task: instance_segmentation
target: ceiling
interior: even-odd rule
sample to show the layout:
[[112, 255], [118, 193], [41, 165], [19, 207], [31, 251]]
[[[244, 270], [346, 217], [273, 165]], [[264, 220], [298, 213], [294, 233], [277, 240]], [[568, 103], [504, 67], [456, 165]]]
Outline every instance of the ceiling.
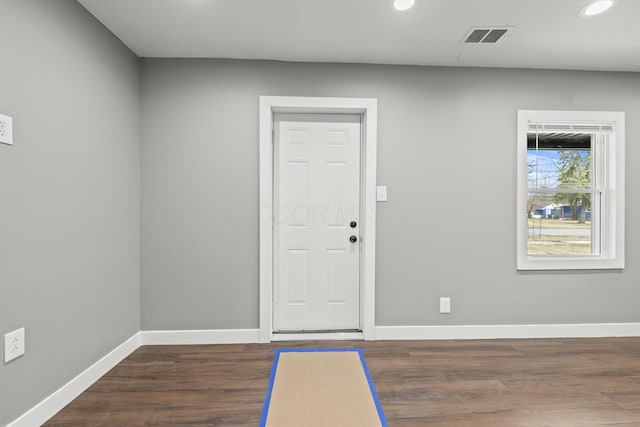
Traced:
[[[618, 0], [613, 8], [598, 17], [584, 18], [578, 14], [590, 0], [416, 0], [416, 5], [408, 11], [400, 12], [393, 9], [392, 0], [77, 0], [140, 57], [167, 57], [259, 59], [291, 61], [532, 68], [632, 71], [640, 71], [640, 0]], [[507, 26], [512, 28], [495, 44], [463, 44], [463, 40], [473, 26]]]

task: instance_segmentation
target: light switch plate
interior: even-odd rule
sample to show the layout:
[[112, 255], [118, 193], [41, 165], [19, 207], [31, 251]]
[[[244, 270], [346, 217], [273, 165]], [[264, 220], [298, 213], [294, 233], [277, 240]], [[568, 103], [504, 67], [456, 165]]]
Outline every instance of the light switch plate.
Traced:
[[451, 298], [449, 297], [441, 297], [440, 300], [440, 313], [443, 314], [447, 314], [451, 313]]
[[385, 186], [377, 186], [376, 189], [376, 196], [378, 202], [386, 202], [387, 200], [387, 187]]
[[8, 116], [0, 114], [0, 143], [11, 145], [13, 144], [12, 118]]

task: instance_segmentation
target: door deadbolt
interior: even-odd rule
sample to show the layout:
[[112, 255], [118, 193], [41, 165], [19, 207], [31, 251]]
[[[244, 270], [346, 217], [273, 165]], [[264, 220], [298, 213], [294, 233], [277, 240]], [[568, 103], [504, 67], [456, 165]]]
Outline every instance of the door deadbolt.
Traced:
[[356, 228], [357, 224], [356, 221], [351, 221], [350, 223], [350, 227], [352, 228]]

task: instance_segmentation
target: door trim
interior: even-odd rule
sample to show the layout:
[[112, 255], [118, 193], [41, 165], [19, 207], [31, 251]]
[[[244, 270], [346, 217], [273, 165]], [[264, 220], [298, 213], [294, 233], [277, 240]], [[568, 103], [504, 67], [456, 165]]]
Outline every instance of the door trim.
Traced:
[[377, 99], [369, 98], [297, 97], [260, 96], [259, 105], [259, 200], [260, 264], [259, 271], [260, 305], [259, 320], [260, 342], [271, 342], [273, 330], [273, 215], [273, 159], [273, 117], [275, 113], [307, 113], [358, 114], [362, 116], [361, 143], [361, 219], [360, 298], [360, 323], [365, 340], [375, 340], [375, 245], [376, 223], [376, 175], [377, 153]]

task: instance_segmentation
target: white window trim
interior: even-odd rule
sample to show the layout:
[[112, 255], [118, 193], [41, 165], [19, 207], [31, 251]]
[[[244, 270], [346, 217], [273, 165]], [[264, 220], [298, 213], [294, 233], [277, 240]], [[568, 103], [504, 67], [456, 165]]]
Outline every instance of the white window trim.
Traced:
[[[589, 269], [623, 269], [625, 264], [625, 112], [520, 110], [518, 110], [517, 135], [517, 270], [566, 270]], [[573, 256], [569, 257], [549, 256], [528, 256], [527, 219], [525, 213], [527, 209], [527, 139], [528, 126], [530, 122], [539, 123], [559, 122], [564, 123], [593, 123], [613, 125], [614, 131], [606, 149], [606, 191], [604, 203], [607, 211], [603, 214], [601, 251], [601, 255]]]

